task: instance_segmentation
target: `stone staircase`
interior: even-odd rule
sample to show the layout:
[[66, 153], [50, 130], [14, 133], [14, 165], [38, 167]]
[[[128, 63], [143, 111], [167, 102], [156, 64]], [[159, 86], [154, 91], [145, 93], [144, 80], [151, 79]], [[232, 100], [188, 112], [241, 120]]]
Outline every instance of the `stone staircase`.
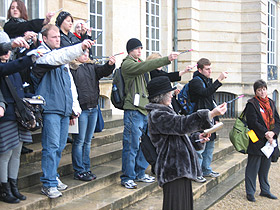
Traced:
[[[111, 110], [102, 110], [105, 123], [105, 129], [100, 133], [95, 133], [92, 143], [91, 160], [93, 173], [97, 174], [97, 179], [90, 182], [85, 182], [73, 179], [73, 173], [71, 157], [71, 144], [67, 144], [62, 157], [58, 171], [62, 181], [68, 185], [68, 189], [64, 191], [62, 197], [55, 199], [50, 199], [40, 193], [41, 182], [39, 181], [42, 174], [41, 167], [41, 152], [40, 131], [33, 134], [34, 143], [27, 146], [35, 151], [33, 153], [27, 154], [21, 156], [21, 164], [19, 174], [19, 187], [22, 193], [27, 196], [27, 201], [22, 201], [18, 204], [8, 204], [0, 201], [0, 209], [18, 209], [22, 210], [57, 209], [61, 210], [66, 209], [94, 209], [98, 210], [121, 209], [161, 209], [162, 198], [161, 197], [161, 190], [156, 183], [138, 183], [138, 188], [131, 190], [126, 189], [120, 185], [121, 165], [122, 140], [123, 124], [122, 116], [112, 116]], [[223, 186], [226, 181], [237, 174], [241, 173], [246, 163], [246, 156], [235, 152], [233, 147], [227, 138], [220, 138], [216, 143], [212, 166], [214, 170], [221, 173], [220, 177], [213, 179], [207, 178], [207, 182], [202, 184], [193, 183], [194, 200], [198, 200], [219, 186]], [[205, 209], [205, 205], [197, 208], [195, 209]], [[220, 193], [214, 192], [215, 196]], [[218, 191], [224, 191], [218, 188]], [[234, 181], [230, 181], [230, 183], [234, 183]]]

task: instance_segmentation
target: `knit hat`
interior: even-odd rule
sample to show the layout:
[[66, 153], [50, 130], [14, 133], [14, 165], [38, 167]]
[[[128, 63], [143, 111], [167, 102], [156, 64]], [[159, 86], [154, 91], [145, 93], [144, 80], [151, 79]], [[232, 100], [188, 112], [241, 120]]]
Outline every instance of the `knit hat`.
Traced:
[[0, 43], [7, 43], [11, 42], [9, 37], [6, 32], [0, 31]]
[[149, 94], [148, 99], [154, 98], [154, 97], [159, 95], [162, 94], [172, 91], [176, 89], [176, 87], [174, 87], [172, 88], [169, 78], [166, 76], [158, 76], [160, 77], [155, 77], [148, 83], [147, 88]]
[[135, 38], [130, 38], [132, 39], [128, 40], [126, 47], [128, 53], [133, 50], [139, 47], [142, 47], [142, 45], [141, 41]]
[[73, 18], [70, 13], [69, 13], [65, 11], [61, 11], [58, 15], [55, 22], [56, 26], [60, 27], [63, 21], [69, 16], [71, 17], [73, 23]]

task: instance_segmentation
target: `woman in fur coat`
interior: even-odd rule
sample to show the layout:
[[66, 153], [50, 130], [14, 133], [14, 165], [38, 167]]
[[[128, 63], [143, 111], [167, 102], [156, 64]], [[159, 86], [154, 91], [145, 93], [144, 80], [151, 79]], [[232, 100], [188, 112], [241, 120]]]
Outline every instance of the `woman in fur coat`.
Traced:
[[[211, 111], [207, 110], [201, 110], [188, 116], [177, 115], [170, 106], [172, 97], [172, 93], [175, 88], [172, 88], [168, 77], [161, 76], [152, 79], [148, 84], [147, 87], [149, 94], [149, 104], [145, 106], [149, 113], [148, 116], [148, 124], [150, 137], [152, 142], [156, 148], [158, 155], [155, 170], [160, 188], [163, 187], [163, 210], [169, 210], [173, 209], [180, 210], [193, 210], [193, 198], [191, 180], [195, 180], [197, 176], [202, 176], [194, 146], [199, 150], [207, 140], [209, 136], [205, 136], [205, 134], [197, 132], [198, 131], [212, 127], [211, 120], [216, 116], [224, 114], [227, 110], [226, 103], [218, 106]], [[191, 140], [188, 138], [187, 133], [193, 133], [191, 136]], [[202, 141], [195, 143], [195, 139], [202, 139]]]

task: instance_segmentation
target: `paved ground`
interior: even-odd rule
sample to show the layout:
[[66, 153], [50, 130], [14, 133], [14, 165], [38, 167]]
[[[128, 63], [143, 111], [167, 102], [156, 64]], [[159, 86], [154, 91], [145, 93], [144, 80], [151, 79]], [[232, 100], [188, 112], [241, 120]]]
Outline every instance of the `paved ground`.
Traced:
[[280, 208], [280, 162], [276, 162], [278, 163], [272, 163], [270, 170], [269, 177], [269, 181], [271, 188], [271, 192], [278, 197], [278, 200], [273, 200], [263, 197], [259, 196], [260, 190], [257, 179], [257, 190], [255, 195], [256, 201], [255, 203], [247, 201], [246, 197], [245, 188], [245, 183], [243, 182], [237, 187], [233, 190], [221, 200], [209, 209], [210, 210], [216, 210], [220, 209], [225, 210], [247, 210], [245, 209], [252, 210], [279, 210]]

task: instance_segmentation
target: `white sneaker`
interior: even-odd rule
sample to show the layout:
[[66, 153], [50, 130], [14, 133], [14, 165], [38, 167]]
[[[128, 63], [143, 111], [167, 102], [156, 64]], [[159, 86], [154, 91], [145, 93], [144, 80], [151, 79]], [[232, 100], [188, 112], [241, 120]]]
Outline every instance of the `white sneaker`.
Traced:
[[147, 174], [144, 175], [144, 176], [140, 178], [136, 178], [136, 180], [134, 181], [140, 182], [151, 183], [155, 181], [155, 177], [153, 177]]
[[121, 184], [128, 189], [136, 189], [137, 188], [137, 184], [132, 180], [127, 180], [129, 181], [123, 182]]
[[54, 199], [52, 198], [56, 198], [62, 196], [62, 193], [59, 191], [58, 191], [57, 187], [46, 187], [42, 186], [41, 189], [41, 193], [47, 196], [48, 197]]
[[198, 176], [200, 177], [196, 177], [198, 178], [193, 181], [200, 183], [203, 183], [207, 181], [203, 176]]
[[57, 177], [56, 176], [57, 183], [58, 181], [57, 189], [60, 191], [66, 190], [68, 187], [66, 184], [62, 183], [62, 181]]

